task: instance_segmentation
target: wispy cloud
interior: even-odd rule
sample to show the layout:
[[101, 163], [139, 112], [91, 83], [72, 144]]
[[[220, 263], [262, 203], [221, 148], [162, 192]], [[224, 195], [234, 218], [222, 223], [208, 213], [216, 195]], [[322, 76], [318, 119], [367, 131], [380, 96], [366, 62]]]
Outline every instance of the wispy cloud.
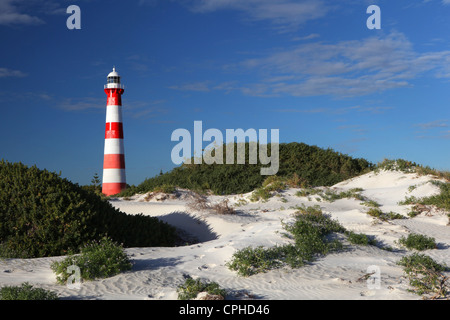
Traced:
[[60, 102], [56, 103], [56, 107], [63, 110], [68, 111], [74, 111], [97, 110], [101, 110], [105, 109], [106, 104], [105, 99], [96, 98], [90, 97], [80, 99], [72, 98], [66, 98], [61, 100]]
[[211, 91], [210, 90], [209, 86], [208, 88], [209, 82], [207, 81], [203, 82], [199, 82], [187, 83], [182, 85], [178, 85], [170, 86], [169, 88], [174, 90], [187, 91], [207, 92]]
[[413, 127], [420, 129], [415, 132], [416, 134], [415, 139], [450, 139], [450, 130], [444, 130], [450, 127], [447, 119], [440, 119], [434, 121], [423, 123], [414, 124]]
[[66, 10], [69, 3], [61, 3], [61, 1], [55, 0], [0, 0], [0, 26], [18, 26], [22, 25], [27, 26], [32, 26], [46, 24], [42, 17], [43, 15], [62, 15], [66, 14]]
[[[397, 88], [414, 87], [414, 80], [426, 76], [437, 78], [450, 78], [450, 51], [427, 52], [423, 53], [415, 51], [412, 44], [403, 33], [394, 32], [387, 35], [334, 43], [313, 42], [294, 46], [254, 58], [248, 59], [232, 64], [227, 64], [227, 72], [232, 71], [236, 74], [242, 73], [258, 80], [234, 81], [230, 81], [220, 85], [211, 86], [209, 81], [199, 82], [170, 87], [178, 90], [207, 92], [213, 90], [239, 91], [245, 95], [267, 97], [281, 96], [285, 95], [299, 97], [328, 95], [335, 97], [351, 97], [367, 95]], [[384, 112], [379, 107], [373, 112]]]
[[292, 38], [292, 41], [300, 41], [311, 40], [317, 38], [321, 37], [320, 36], [320, 35], [316, 33], [311, 33], [313, 34], [310, 34], [306, 36], [300, 37], [296, 37]]
[[415, 124], [414, 126], [426, 130], [436, 128], [445, 128], [449, 127], [448, 122], [447, 120], [437, 120], [435, 121], [424, 123]]
[[[343, 41], [335, 44], [317, 43], [310, 43], [283, 50], [270, 54], [265, 57], [244, 60], [237, 66], [258, 72], [268, 78], [285, 77], [289, 76], [292, 80], [273, 82], [265, 86], [268, 93], [281, 95], [304, 96], [330, 95], [342, 97], [364, 95], [396, 88], [408, 87], [413, 85], [412, 80], [428, 72], [433, 71], [433, 77], [450, 77], [450, 51], [419, 53], [414, 50], [411, 42], [402, 33], [392, 33], [386, 36], [378, 36], [361, 40]], [[252, 94], [250, 85], [246, 89], [247, 94]]]
[[[56, 99], [50, 96], [41, 98], [49, 101], [54, 106], [68, 112], [79, 112], [83, 111], [92, 112], [105, 112], [106, 108], [106, 100], [102, 98], [89, 97], [81, 98], [74, 98]], [[166, 114], [168, 110], [165, 106], [166, 100], [144, 101], [132, 100], [123, 101], [123, 115], [135, 119], [143, 119], [154, 118], [162, 114]]]
[[188, 2], [192, 11], [202, 13], [206, 13], [221, 10], [234, 10], [242, 12], [247, 20], [252, 21], [269, 21], [276, 28], [280, 31], [294, 30], [309, 21], [324, 17], [329, 11], [329, 7], [321, 0], [244, 0], [192, 0]]
[[0, 66], [0, 78], [13, 77], [19, 78], [28, 76], [27, 75], [27, 74], [23, 72], [18, 70], [14, 70], [7, 68], [1, 68]]
[[4, 25], [8, 26], [15, 25], [34, 25], [43, 24], [44, 22], [43, 20], [37, 17], [23, 12], [20, 7], [24, 1], [22, 0], [0, 0], [0, 25]]
[[385, 112], [385, 111], [393, 109], [392, 107], [368, 107], [356, 106], [347, 107], [335, 108], [326, 107], [307, 109], [281, 109], [275, 110], [276, 112], [287, 113], [294, 113], [317, 114], [324, 114], [339, 115], [351, 113], [364, 113], [366, 112], [372, 114], [380, 114]]

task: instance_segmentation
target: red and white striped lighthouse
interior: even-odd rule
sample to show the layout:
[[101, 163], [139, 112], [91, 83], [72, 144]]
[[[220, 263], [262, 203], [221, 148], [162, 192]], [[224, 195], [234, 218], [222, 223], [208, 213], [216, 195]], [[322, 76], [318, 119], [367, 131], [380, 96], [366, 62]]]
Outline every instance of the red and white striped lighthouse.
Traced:
[[124, 151], [124, 141], [122, 117], [122, 107], [121, 96], [124, 91], [124, 87], [120, 82], [120, 77], [114, 67], [112, 72], [107, 75], [107, 84], [103, 87], [107, 96], [106, 119], [104, 155], [103, 172], [102, 193], [108, 196], [119, 193], [126, 188], [125, 160]]

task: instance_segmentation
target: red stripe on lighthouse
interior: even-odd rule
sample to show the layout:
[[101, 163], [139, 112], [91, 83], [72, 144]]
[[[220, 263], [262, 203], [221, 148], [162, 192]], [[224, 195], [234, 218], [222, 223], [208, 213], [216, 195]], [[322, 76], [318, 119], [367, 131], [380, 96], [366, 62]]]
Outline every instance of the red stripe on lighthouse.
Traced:
[[124, 89], [120, 89], [106, 88], [108, 89], [104, 89], [104, 90], [108, 97], [107, 98], [107, 105], [122, 105], [121, 98], [122, 93], [123, 95]]
[[104, 163], [103, 168], [106, 169], [125, 169], [125, 159], [124, 154], [105, 154], [104, 157]]
[[102, 186], [102, 190], [103, 194], [108, 195], [114, 195], [119, 193], [126, 188], [126, 183], [103, 183]]
[[123, 133], [123, 124], [119, 122], [108, 122], [107, 124], [106, 122], [105, 133], [105, 139], [122, 139], [124, 138]]

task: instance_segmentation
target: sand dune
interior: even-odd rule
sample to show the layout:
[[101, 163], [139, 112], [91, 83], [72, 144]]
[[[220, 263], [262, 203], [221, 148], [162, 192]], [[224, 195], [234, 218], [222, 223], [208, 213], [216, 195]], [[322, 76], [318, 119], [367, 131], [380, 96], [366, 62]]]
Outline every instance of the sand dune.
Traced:
[[[343, 199], [332, 202], [320, 201], [315, 195], [309, 198], [295, 196], [297, 189], [288, 189], [279, 196], [275, 196], [266, 202], [248, 202], [249, 194], [230, 196], [210, 196], [211, 201], [229, 200], [231, 205], [238, 203], [240, 212], [235, 215], [218, 215], [190, 210], [186, 205], [189, 197], [173, 199], [145, 201], [143, 196], [136, 196], [127, 201], [122, 199], [111, 201], [114, 206], [127, 213], [156, 216], [182, 230], [186, 235], [197, 239], [199, 243], [187, 246], [168, 248], [131, 248], [125, 249], [135, 263], [131, 271], [106, 279], [82, 283], [81, 289], [70, 289], [65, 286], [56, 284], [55, 276], [50, 269], [51, 262], [64, 257], [29, 259], [8, 259], [0, 261], [0, 285], [19, 284], [26, 281], [41, 287], [56, 291], [63, 299], [127, 299], [172, 300], [177, 298], [176, 288], [184, 282], [186, 276], [199, 277], [216, 283], [228, 290], [230, 299], [268, 299], [273, 300], [320, 299], [421, 299], [408, 291], [408, 282], [403, 276], [403, 270], [395, 263], [403, 256], [412, 252], [404, 250], [391, 252], [372, 246], [352, 246], [347, 250], [330, 254], [304, 267], [297, 269], [284, 268], [244, 278], [229, 270], [225, 265], [236, 251], [248, 246], [273, 246], [288, 243], [288, 239], [282, 235], [282, 221], [288, 221], [298, 205], [318, 205], [349, 230], [374, 236], [381, 244], [396, 247], [395, 241], [411, 232], [421, 233], [435, 238], [439, 249], [425, 251], [436, 260], [450, 265], [450, 230], [446, 213], [433, 210], [430, 215], [422, 214], [413, 218], [379, 222], [366, 214], [367, 208], [356, 199]], [[409, 196], [425, 197], [438, 193], [438, 188], [429, 182], [433, 177], [382, 170], [379, 174], [371, 173], [337, 184], [331, 188], [342, 191], [354, 188], [363, 188], [362, 195], [379, 202], [383, 211], [393, 211], [406, 216], [410, 206], [402, 206], [397, 203]], [[380, 269], [381, 287], [375, 289], [368, 286], [366, 280], [360, 280], [371, 266], [376, 266]]]

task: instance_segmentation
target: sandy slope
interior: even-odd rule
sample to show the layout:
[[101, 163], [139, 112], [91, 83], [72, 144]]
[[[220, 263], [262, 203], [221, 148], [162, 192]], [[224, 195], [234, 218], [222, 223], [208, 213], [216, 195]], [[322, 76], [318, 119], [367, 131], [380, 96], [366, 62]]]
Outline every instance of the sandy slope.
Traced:
[[[450, 226], [445, 212], [433, 211], [429, 216], [425, 214], [412, 218], [387, 222], [377, 222], [365, 213], [368, 209], [355, 199], [343, 199], [332, 202], [319, 201], [317, 196], [299, 197], [295, 195], [297, 189], [289, 189], [278, 196], [274, 196], [267, 202], [248, 203], [238, 207], [241, 213], [231, 216], [222, 216], [190, 211], [186, 206], [187, 198], [145, 201], [143, 196], [135, 196], [131, 201], [115, 200], [111, 203], [121, 210], [130, 214], [142, 213], [146, 215], [157, 216], [194, 236], [201, 242], [193, 245], [173, 248], [131, 248], [127, 250], [134, 262], [133, 270], [111, 278], [83, 283], [80, 289], [72, 289], [55, 283], [55, 276], [50, 269], [51, 262], [64, 257], [32, 259], [12, 259], [0, 261], [0, 285], [20, 284], [25, 281], [57, 292], [64, 299], [177, 299], [176, 288], [183, 283], [186, 276], [199, 277], [209, 281], [215, 281], [230, 292], [229, 299], [246, 299], [250, 298], [286, 300], [297, 299], [421, 299], [407, 291], [408, 282], [403, 276], [402, 269], [395, 264], [400, 258], [411, 252], [403, 251], [390, 252], [376, 247], [353, 246], [344, 252], [334, 253], [319, 259], [310, 265], [297, 269], [284, 268], [244, 278], [229, 270], [225, 264], [236, 250], [249, 246], [272, 246], [289, 242], [283, 235], [282, 221], [289, 221], [296, 205], [320, 205], [323, 211], [330, 214], [349, 230], [376, 236], [377, 241], [396, 248], [395, 241], [410, 231], [434, 237], [439, 244], [439, 249], [425, 251], [436, 260], [450, 265]], [[338, 184], [332, 187], [340, 191], [358, 187], [364, 189], [362, 194], [380, 203], [382, 211], [393, 211], [406, 215], [410, 206], [399, 206], [397, 202], [411, 195], [422, 197], [437, 193], [439, 188], [429, 183], [431, 177], [389, 171], [391, 172], [370, 173]], [[379, 267], [382, 285], [378, 289], [369, 287], [365, 280], [357, 281], [367, 273], [370, 266]], [[247, 199], [250, 194], [228, 197], [230, 204]], [[219, 201], [226, 197], [212, 196], [210, 201]], [[413, 191], [408, 188], [413, 185], [417, 186]]]

